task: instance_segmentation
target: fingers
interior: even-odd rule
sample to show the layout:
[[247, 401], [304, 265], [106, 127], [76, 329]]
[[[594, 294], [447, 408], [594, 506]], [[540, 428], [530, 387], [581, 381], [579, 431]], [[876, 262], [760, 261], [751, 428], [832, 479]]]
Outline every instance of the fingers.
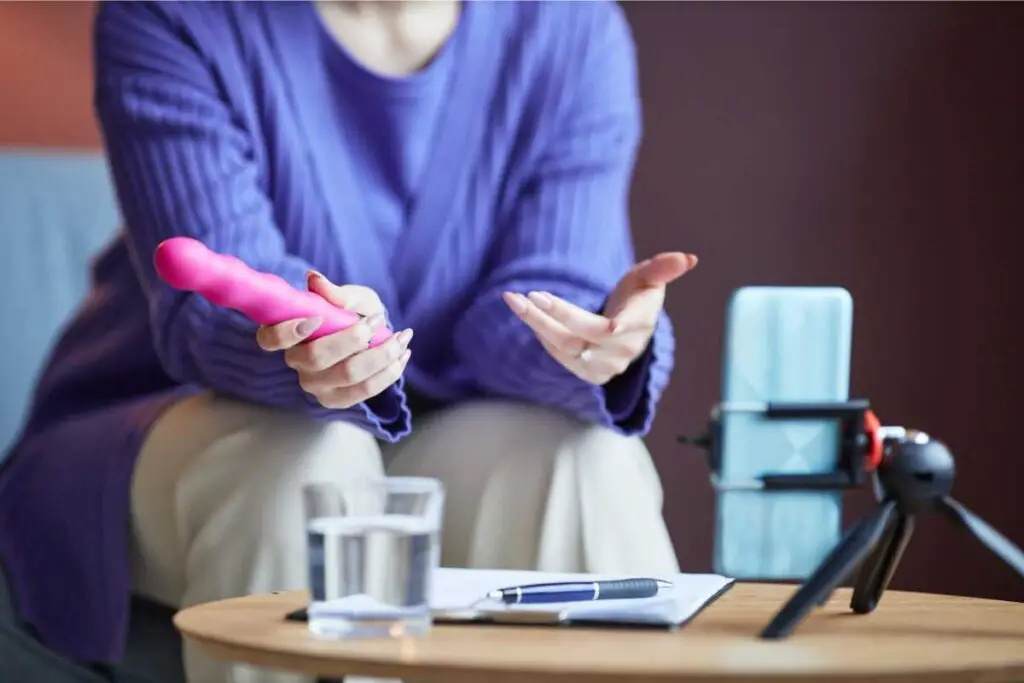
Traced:
[[[613, 332], [608, 332], [609, 322], [601, 316], [593, 316], [602, 319], [601, 327], [605, 330], [601, 335], [593, 335], [596, 341], [590, 341], [574, 334], [564, 325], [534, 303], [535, 297], [507, 292], [504, 297], [507, 304], [531, 329], [545, 350], [564, 367], [581, 379], [596, 385], [603, 385], [626, 370], [629, 366], [644, 350], [650, 339], [650, 332], [635, 330], [630, 331], [617, 329]], [[584, 349], [589, 350], [585, 360], [581, 355]], [[548, 310], [557, 310], [552, 306]]]
[[293, 320], [271, 326], [262, 326], [258, 329], [256, 337], [258, 344], [263, 350], [273, 352], [292, 348], [314, 333], [323, 321], [320, 317], [304, 319]]
[[315, 270], [307, 275], [307, 288], [333, 304], [361, 315], [364, 319], [349, 328], [302, 344], [323, 323], [322, 318], [294, 320], [271, 326], [261, 326], [257, 333], [258, 345], [266, 351], [284, 351], [284, 361], [298, 373], [300, 386], [328, 409], [345, 409], [358, 404], [384, 391], [401, 377], [411, 357], [408, 347], [413, 335], [412, 330], [402, 331], [377, 348], [368, 348], [375, 330], [386, 323], [384, 307], [376, 292], [367, 287], [354, 285], [336, 286]]
[[321, 372], [328, 369], [358, 353], [367, 349], [375, 330], [385, 323], [384, 315], [377, 314], [345, 329], [304, 344], [292, 346], [285, 351], [285, 362], [292, 368], [302, 372], [313, 373]]
[[[594, 314], [549, 293], [531, 292], [528, 296], [507, 291], [503, 296], [506, 303], [513, 311], [533, 332], [545, 350], [564, 367], [581, 379], [600, 386], [625, 372], [646, 349], [653, 335], [664, 298], [664, 287], [652, 287], [638, 291], [626, 299], [614, 318]], [[586, 350], [585, 357], [580, 356]]]
[[559, 298], [546, 293], [531, 292], [529, 296], [508, 292], [503, 295], [506, 303], [533, 331], [548, 347], [562, 358], [572, 358], [578, 356], [585, 347], [599, 346], [628, 351], [634, 347], [636, 334], [621, 334], [617, 326], [613, 331], [613, 322], [603, 316], [591, 313]]
[[659, 254], [637, 264], [620, 280], [608, 300], [604, 315], [612, 320], [614, 329], [639, 330], [653, 327], [664, 302], [666, 285], [688, 273], [699, 262], [696, 256], [679, 252], [668, 252]]
[[581, 379], [597, 386], [602, 386], [615, 377], [625, 372], [633, 361], [640, 354], [615, 346], [602, 346], [584, 347], [589, 351], [585, 359], [579, 353], [571, 355], [563, 352], [553, 346], [545, 339], [538, 335], [538, 340], [548, 353], [564, 367]]
[[622, 332], [648, 332], [652, 331], [657, 322], [658, 316], [663, 307], [665, 296], [665, 290], [659, 287], [640, 290], [622, 301], [617, 310], [609, 311], [617, 331]]
[[300, 372], [300, 384], [303, 389], [315, 397], [322, 406], [332, 409], [347, 409], [383, 392], [400, 378], [412, 356], [408, 345], [412, 337], [412, 330], [404, 330], [379, 347], [364, 351], [325, 372], [308, 374]]
[[400, 358], [407, 349], [413, 335], [412, 330], [406, 329], [395, 335], [379, 347], [362, 350], [340, 362], [326, 368], [315, 370], [299, 369], [300, 383], [303, 389], [315, 395], [331, 390], [359, 385], [386, 369]]
[[608, 318], [585, 310], [561, 298], [546, 292], [529, 292], [528, 298], [536, 307], [561, 324], [571, 333], [586, 340], [597, 343], [606, 338], [613, 330], [613, 325]]
[[310, 271], [307, 275], [307, 288], [333, 304], [366, 317], [385, 313], [384, 305], [375, 291], [371, 288], [358, 285], [345, 285], [341, 286], [333, 284], [323, 275], [315, 271]]
[[668, 284], [682, 276], [697, 265], [698, 261], [697, 256], [680, 252], [664, 252], [639, 263], [627, 274], [626, 278], [634, 280], [635, 287], [660, 287]]
[[505, 301], [519, 317], [536, 331], [544, 330], [550, 339], [557, 343], [559, 338], [575, 337], [593, 343], [598, 343], [606, 339], [613, 330], [612, 322], [606, 317], [592, 313], [549, 293], [535, 291], [526, 296], [518, 293], [506, 292], [502, 295]]
[[397, 360], [387, 367], [358, 385], [330, 390], [317, 398], [320, 403], [330, 409], [345, 409], [350, 408], [379, 394], [398, 381], [407, 366], [411, 356], [411, 352], [407, 348]]
[[564, 325], [543, 311], [528, 298], [518, 293], [506, 292], [503, 296], [506, 303], [520, 319], [524, 321], [534, 332], [537, 336], [543, 339], [560, 353], [568, 355], [578, 354], [584, 346], [586, 341], [575, 335]]
[[[310, 290], [335, 305], [357, 313], [368, 319], [380, 316], [380, 318], [366, 321], [370, 326], [370, 333], [384, 321], [385, 309], [378, 295], [371, 288], [355, 285], [338, 286], [332, 283], [319, 273], [311, 270], [307, 275], [307, 285]], [[321, 317], [302, 320], [290, 320], [277, 325], [261, 327], [257, 333], [257, 342], [263, 350], [272, 352], [291, 349], [311, 335], [323, 321]], [[365, 328], [349, 328], [350, 334], [336, 333], [343, 337], [324, 344], [313, 343], [318, 347], [309, 365], [314, 366], [331, 365], [346, 357], [340, 353], [350, 355], [361, 348], [349, 348], [353, 339], [358, 340], [367, 334]], [[296, 362], [301, 365], [307, 365], [306, 360], [300, 359]], [[336, 335], [329, 335], [326, 340]], [[334, 361], [328, 362], [332, 356]]]

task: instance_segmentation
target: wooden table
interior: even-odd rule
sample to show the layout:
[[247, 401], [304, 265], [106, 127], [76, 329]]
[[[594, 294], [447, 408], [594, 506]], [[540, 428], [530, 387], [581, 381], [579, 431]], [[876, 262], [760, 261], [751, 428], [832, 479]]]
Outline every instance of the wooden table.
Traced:
[[849, 590], [838, 591], [827, 606], [818, 610], [786, 641], [761, 641], [755, 636], [794, 589], [784, 586], [738, 584], [678, 632], [510, 626], [436, 626], [427, 637], [412, 639], [322, 640], [308, 633], [304, 624], [284, 621], [282, 615], [306, 602], [304, 593], [255, 596], [221, 601], [185, 609], [174, 618], [179, 630], [211, 655], [220, 659], [326, 676], [360, 675], [429, 683], [539, 683], [626, 682], [825, 681], [861, 682], [924, 681], [931, 683], [970, 681], [989, 683], [1024, 680], [1024, 604], [888, 590], [875, 614], [860, 616], [849, 613]]

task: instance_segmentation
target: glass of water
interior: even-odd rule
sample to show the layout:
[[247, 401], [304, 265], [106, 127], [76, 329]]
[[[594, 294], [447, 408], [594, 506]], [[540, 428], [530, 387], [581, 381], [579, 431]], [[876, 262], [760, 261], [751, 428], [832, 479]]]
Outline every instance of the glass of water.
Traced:
[[438, 480], [427, 478], [382, 477], [337, 483], [312, 483], [305, 486], [304, 493], [311, 600], [308, 609], [309, 630], [319, 635], [337, 638], [423, 635], [431, 629], [432, 621], [428, 600], [431, 575], [440, 562], [440, 533], [444, 502], [444, 488]]

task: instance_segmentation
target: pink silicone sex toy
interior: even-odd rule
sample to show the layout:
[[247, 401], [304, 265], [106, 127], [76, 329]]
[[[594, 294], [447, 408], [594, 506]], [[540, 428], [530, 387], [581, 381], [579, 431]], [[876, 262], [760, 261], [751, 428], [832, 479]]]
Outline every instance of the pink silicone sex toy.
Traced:
[[[295, 289], [281, 277], [256, 271], [235, 257], [216, 253], [196, 239], [185, 237], [174, 237], [161, 242], [155, 251], [154, 260], [156, 271], [165, 282], [176, 289], [198, 293], [214, 304], [236, 310], [260, 325], [272, 325], [290, 320], [320, 317], [324, 322], [307, 340], [313, 340], [349, 327], [361, 320], [357, 314], [334, 305], [312, 292]], [[371, 347], [378, 346], [393, 335], [385, 324], [376, 330], [370, 343]]]

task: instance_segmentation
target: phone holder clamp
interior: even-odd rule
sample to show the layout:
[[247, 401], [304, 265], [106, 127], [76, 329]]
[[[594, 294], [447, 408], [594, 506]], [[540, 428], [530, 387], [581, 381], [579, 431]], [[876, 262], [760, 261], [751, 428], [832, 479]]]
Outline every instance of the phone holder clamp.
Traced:
[[[856, 572], [851, 610], [861, 615], [874, 611], [894, 574], [920, 514], [938, 512], [974, 537], [1024, 578], [1024, 553], [1008, 539], [949, 495], [955, 478], [955, 462], [948, 446], [918, 430], [881, 426], [865, 399], [831, 403], [721, 404], [714, 409], [707, 433], [697, 438], [680, 437], [679, 441], [706, 449], [715, 490], [754, 488], [767, 492], [844, 490], [858, 486], [870, 475], [879, 507], [854, 525], [761, 632], [762, 639], [786, 638], [814, 608], [827, 602], [834, 590]], [[837, 471], [823, 474], [768, 474], [750, 482], [724, 484], [718, 480], [722, 439], [721, 414], [728, 411], [759, 412], [767, 419], [836, 419], [840, 421]]]

